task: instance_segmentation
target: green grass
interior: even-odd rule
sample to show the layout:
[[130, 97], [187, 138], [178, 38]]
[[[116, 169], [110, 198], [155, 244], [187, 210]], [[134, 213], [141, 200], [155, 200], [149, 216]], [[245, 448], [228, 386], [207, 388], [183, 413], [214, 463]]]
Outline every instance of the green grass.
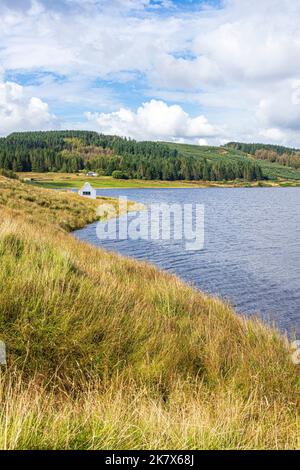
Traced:
[[226, 187], [264, 187], [289, 185], [294, 186], [300, 186], [300, 181], [294, 180], [273, 181], [247, 182], [240, 180], [219, 182], [197, 181], [178, 181], [122, 180], [115, 179], [111, 177], [87, 177], [83, 174], [53, 173], [19, 173], [20, 179], [32, 178], [35, 180], [26, 184], [48, 189], [80, 189], [86, 181], [90, 182], [94, 187], [99, 189], [120, 188], [187, 188]]
[[[120, 180], [109, 177], [88, 177], [81, 175], [76, 178], [71, 178], [66, 174], [54, 174], [52, 173], [45, 177], [43, 174], [39, 174], [36, 181], [30, 183], [44, 188], [55, 189], [62, 189], [69, 188], [80, 189], [87, 180], [96, 188], [139, 188], [143, 187], [148, 188], [171, 188], [196, 186], [191, 182], [179, 182], [158, 181], [136, 180]], [[18, 175], [22, 178], [21, 174]]]
[[[1, 187], [0, 212], [0, 338], [7, 344], [8, 366], [0, 369], [0, 449], [207, 449], [300, 448], [299, 393], [299, 370], [291, 362], [288, 341], [275, 330], [264, 325], [258, 320], [237, 315], [228, 304], [193, 289], [176, 278], [145, 263], [140, 263], [93, 247], [79, 241], [66, 232], [75, 222], [81, 204], [94, 204], [75, 195], [41, 189], [0, 178]], [[38, 203], [45, 198], [48, 208]], [[69, 223], [65, 226], [66, 211], [69, 215]], [[84, 220], [84, 209], [79, 220]]]
[[300, 171], [295, 169], [280, 165], [280, 164], [276, 163], [272, 163], [265, 160], [257, 160], [262, 168], [263, 169], [263, 173], [270, 179], [274, 179], [275, 180], [279, 178], [282, 179], [291, 180], [295, 180], [300, 181]]

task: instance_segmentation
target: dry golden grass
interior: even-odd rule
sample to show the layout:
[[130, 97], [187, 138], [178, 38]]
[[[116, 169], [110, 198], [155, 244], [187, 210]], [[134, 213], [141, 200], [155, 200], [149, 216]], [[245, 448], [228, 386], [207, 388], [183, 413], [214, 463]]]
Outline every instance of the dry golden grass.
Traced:
[[[24, 448], [120, 449], [147, 448], [223, 449], [228, 448], [299, 448], [299, 369], [291, 363], [287, 339], [257, 320], [249, 320], [236, 314], [229, 305], [192, 289], [173, 276], [162, 272], [151, 266], [108, 253], [80, 242], [57, 227], [64, 227], [65, 214], [78, 204], [78, 197], [71, 195], [72, 201], [67, 209], [37, 209], [38, 201], [44, 195], [52, 203], [52, 198], [64, 198], [65, 194], [29, 188], [35, 195], [32, 212], [28, 199], [20, 198], [19, 208], [12, 207], [13, 201], [0, 195], [0, 266], [0, 338], [6, 342], [8, 353], [8, 366], [0, 374], [0, 447], [9, 449]], [[68, 226], [76, 226], [76, 216], [73, 220]], [[15, 183], [4, 181], [7, 188]], [[20, 182], [20, 192], [26, 191]]]
[[0, 448], [9, 450], [18, 449], [178, 449], [299, 449], [299, 416], [295, 416], [293, 407], [279, 402], [268, 403], [264, 400], [257, 397], [254, 389], [246, 400], [228, 388], [209, 393], [207, 387], [199, 382], [196, 386], [188, 381], [173, 381], [168, 401], [163, 400], [158, 386], [150, 388], [147, 384], [138, 384], [116, 378], [107, 382], [83, 382], [80, 391], [72, 388], [67, 392], [56, 383], [56, 387], [42, 386], [38, 377], [25, 382], [20, 374], [10, 372], [8, 377], [2, 375], [0, 385]]
[[[103, 203], [113, 204], [118, 211], [118, 205], [116, 200], [106, 197], [100, 197], [95, 200], [81, 197], [71, 192], [64, 192], [41, 189], [22, 182], [18, 180], [11, 180], [0, 175], [0, 206], [13, 209], [15, 215], [26, 216], [27, 222], [33, 222], [38, 220], [40, 225], [46, 224], [50, 223], [67, 231], [78, 229], [92, 222], [97, 218], [95, 214], [98, 207]], [[129, 201], [129, 209], [134, 209], [134, 203]]]

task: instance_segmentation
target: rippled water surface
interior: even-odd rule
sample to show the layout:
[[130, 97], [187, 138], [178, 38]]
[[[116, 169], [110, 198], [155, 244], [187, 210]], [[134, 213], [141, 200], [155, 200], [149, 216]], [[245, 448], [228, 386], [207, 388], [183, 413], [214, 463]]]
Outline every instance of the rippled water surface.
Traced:
[[186, 251], [181, 241], [134, 241], [130, 240], [114, 241], [110, 240], [100, 241], [96, 235], [96, 223], [74, 233], [76, 237], [106, 249], [139, 259], [149, 261], [164, 269], [175, 273], [198, 288], [230, 300], [237, 310], [248, 314], [259, 313], [264, 319], [275, 323], [283, 330], [300, 332], [300, 188], [218, 188], [196, 189], [138, 189], [98, 190], [98, 194], [115, 197], [121, 195], [146, 204], [155, 203], [202, 203], [205, 208], [205, 245], [202, 251]]

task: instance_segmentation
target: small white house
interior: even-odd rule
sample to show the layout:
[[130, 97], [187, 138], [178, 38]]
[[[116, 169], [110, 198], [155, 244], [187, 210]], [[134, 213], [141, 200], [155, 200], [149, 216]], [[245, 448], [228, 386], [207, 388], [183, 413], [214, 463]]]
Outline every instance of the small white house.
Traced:
[[91, 184], [87, 182], [79, 191], [78, 193], [80, 196], [87, 197], [94, 199], [96, 199], [97, 196], [96, 191], [91, 185]]

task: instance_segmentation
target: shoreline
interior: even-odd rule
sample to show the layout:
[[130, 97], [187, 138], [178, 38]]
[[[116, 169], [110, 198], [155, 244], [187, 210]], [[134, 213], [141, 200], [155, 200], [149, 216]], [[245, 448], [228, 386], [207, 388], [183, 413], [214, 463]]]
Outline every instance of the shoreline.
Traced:
[[162, 189], [203, 188], [258, 188], [281, 187], [300, 187], [300, 181], [296, 180], [263, 180], [258, 182], [236, 181], [221, 182], [205, 181], [174, 181], [152, 180], [118, 180], [111, 177], [88, 177], [82, 174], [42, 173], [34, 173], [18, 173], [19, 178], [29, 184], [47, 189], [79, 189], [83, 186], [85, 182], [90, 182], [95, 189]]
[[[86, 239], [77, 238], [74, 234], [94, 225], [98, 222], [104, 222], [111, 217], [106, 218], [108, 219], [102, 220], [96, 219], [84, 226], [67, 233], [73, 236], [76, 241], [83, 243], [96, 250], [102, 250], [108, 254], [112, 254], [122, 259], [126, 259], [126, 260], [147, 266], [151, 269], [154, 269], [164, 275], [174, 277], [179, 282], [202, 295], [222, 303], [232, 309], [237, 316], [241, 318], [252, 319], [257, 319], [261, 324], [267, 328], [273, 329], [280, 335], [284, 337], [291, 338], [295, 335], [293, 332], [286, 329], [282, 329], [270, 318], [268, 321], [262, 317], [262, 313], [258, 310], [254, 313], [252, 312], [238, 311], [232, 300], [219, 294], [210, 292], [200, 287], [197, 287], [194, 283], [183, 278], [175, 272], [169, 271], [158, 264], [147, 259], [142, 260], [128, 254], [124, 254], [117, 250], [109, 250], [105, 247], [100, 245], [99, 246]], [[137, 210], [138, 211], [143, 210], [145, 205], [141, 203], [136, 203], [131, 201], [133, 205], [132, 209], [128, 210], [127, 213]], [[118, 218], [126, 212], [124, 212], [117, 215]], [[135, 209], [134, 204], [141, 207]]]

